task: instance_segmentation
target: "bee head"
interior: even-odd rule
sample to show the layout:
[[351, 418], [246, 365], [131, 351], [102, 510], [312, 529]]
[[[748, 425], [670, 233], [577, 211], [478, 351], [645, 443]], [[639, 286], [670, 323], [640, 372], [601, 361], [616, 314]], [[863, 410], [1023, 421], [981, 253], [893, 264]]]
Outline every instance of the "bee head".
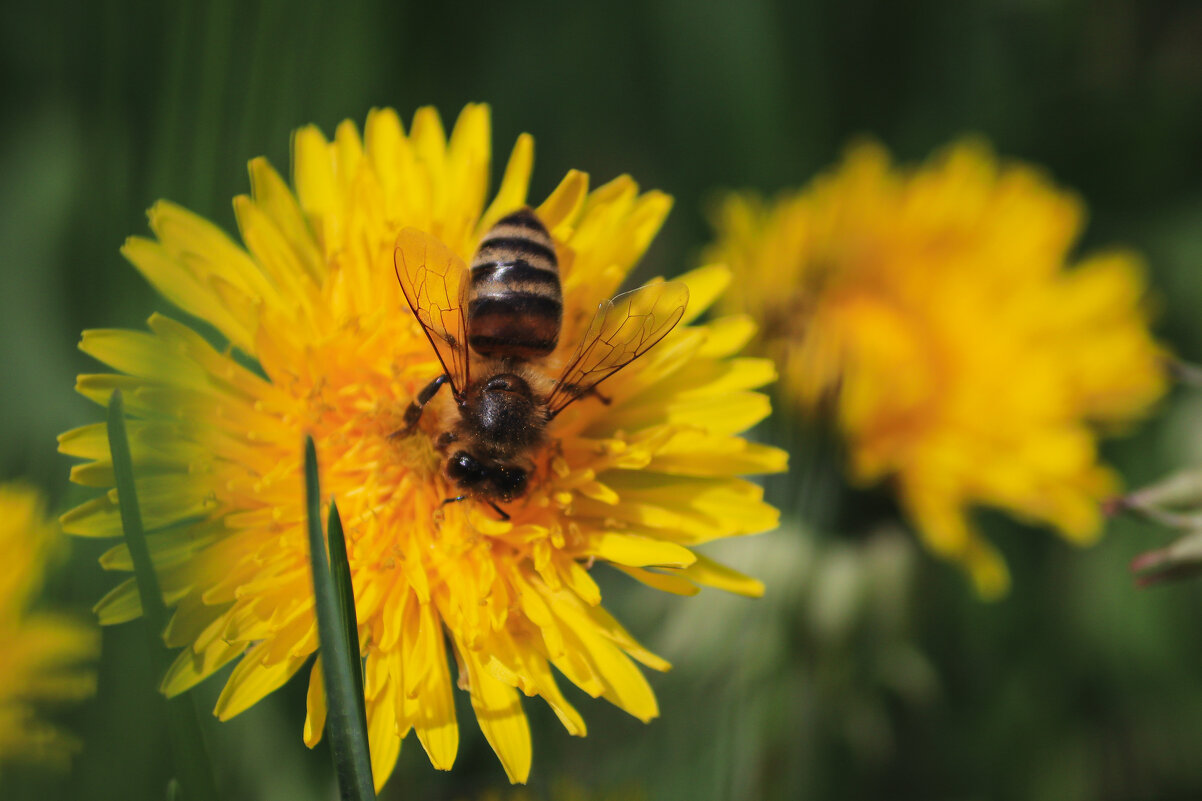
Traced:
[[446, 466], [447, 476], [463, 489], [477, 489], [482, 485], [489, 472], [485, 466], [467, 451], [461, 450], [453, 454], [448, 460]]
[[522, 467], [498, 465], [490, 471], [489, 482], [490, 494], [502, 501], [510, 501], [524, 494], [528, 481], [528, 471]]
[[471, 492], [476, 492], [491, 499], [503, 502], [510, 501], [524, 494], [528, 483], [528, 472], [525, 467], [484, 462], [464, 449], [453, 454], [448, 460], [446, 466], [446, 474], [460, 489]]

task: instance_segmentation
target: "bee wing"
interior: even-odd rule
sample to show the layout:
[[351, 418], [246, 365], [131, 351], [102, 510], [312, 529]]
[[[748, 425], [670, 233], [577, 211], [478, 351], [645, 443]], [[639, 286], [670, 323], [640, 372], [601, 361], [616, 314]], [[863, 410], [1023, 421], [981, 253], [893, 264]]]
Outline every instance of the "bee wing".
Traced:
[[468, 270], [464, 262], [433, 236], [408, 226], [400, 232], [396, 241], [394, 264], [397, 277], [408, 304], [424, 331], [451, 381], [453, 393], [457, 396], [469, 385], [470, 365], [465, 313]]
[[588, 393], [603, 381], [638, 358], [666, 336], [683, 316], [690, 295], [686, 284], [674, 281], [651, 284], [619, 295], [601, 304], [576, 352], [567, 365], [547, 400], [550, 415], [554, 417], [568, 405]]

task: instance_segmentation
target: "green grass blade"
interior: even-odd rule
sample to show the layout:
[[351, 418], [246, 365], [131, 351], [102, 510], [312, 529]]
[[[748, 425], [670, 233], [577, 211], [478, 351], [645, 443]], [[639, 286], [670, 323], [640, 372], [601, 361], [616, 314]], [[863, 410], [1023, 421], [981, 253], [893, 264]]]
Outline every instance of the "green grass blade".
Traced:
[[125, 427], [122, 393], [118, 390], [113, 392], [108, 409], [107, 429], [119, 501], [119, 506], [125, 539], [131, 555], [144, 617], [150, 629], [156, 636], [166, 628], [167, 614], [156, 572], [150, 555], [137, 499], [131, 452]]
[[351, 671], [356, 687], [356, 698], [360, 700], [360, 710], [364, 727], [366, 727], [366, 713], [363, 701], [363, 669], [357, 633], [357, 619], [353, 589], [342, 524], [335, 501], [331, 499], [327, 528], [327, 537], [331, 572], [333, 576], [339, 600], [348, 654], [351, 660]]
[[[339, 784], [341, 798], [345, 801], [363, 801], [375, 798], [365, 717], [357, 645], [353, 657], [349, 645], [353, 635], [347, 631], [348, 618], [353, 620], [353, 598], [349, 610], [344, 612], [335, 576], [331, 572], [320, 513], [320, 491], [316, 453], [312, 438], [307, 436], [305, 443], [305, 482], [309, 540], [319, 638], [323, 660], [323, 670], [328, 709], [326, 727]], [[330, 538], [337, 534], [345, 563], [345, 551], [340, 522]], [[345, 580], [349, 586], [349, 570]]]
[[[145, 534], [137, 497], [131, 452], [125, 425], [122, 393], [118, 390], [113, 392], [109, 403], [107, 428], [125, 540], [130, 551], [150, 644], [150, 655], [160, 662], [159, 673], [167, 669], [168, 655], [162, 637], [167, 621], [167, 612]], [[194, 701], [190, 696], [166, 700], [168, 729], [172, 748], [173, 767], [179, 784], [174, 792], [188, 801], [216, 801], [218, 796]]]

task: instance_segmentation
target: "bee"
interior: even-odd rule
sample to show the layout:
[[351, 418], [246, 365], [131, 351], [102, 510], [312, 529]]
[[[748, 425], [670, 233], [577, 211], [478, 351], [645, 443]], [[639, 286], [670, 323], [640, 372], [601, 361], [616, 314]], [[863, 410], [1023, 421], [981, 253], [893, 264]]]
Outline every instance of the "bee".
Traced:
[[668, 334], [684, 315], [689, 291], [682, 282], [656, 282], [601, 303], [574, 353], [554, 380], [548, 376], [547, 359], [557, 348], [563, 321], [562, 287], [553, 239], [532, 209], [525, 207], [500, 219], [483, 237], [469, 267], [434, 237], [410, 227], [398, 234], [393, 264], [405, 298], [444, 369], [418, 393], [404, 413], [404, 427], [392, 436], [405, 436], [415, 431], [424, 409], [445, 383], [450, 385], [457, 415], [435, 439], [435, 447], [445, 456], [444, 473], [460, 493], [443, 504], [475, 497], [488, 503], [506, 521], [510, 517], [499, 505], [522, 497], [528, 489], [536, 452], [548, 441], [548, 426], [567, 406], [589, 395], [606, 404], [611, 400], [597, 392], [597, 386], [648, 351]]

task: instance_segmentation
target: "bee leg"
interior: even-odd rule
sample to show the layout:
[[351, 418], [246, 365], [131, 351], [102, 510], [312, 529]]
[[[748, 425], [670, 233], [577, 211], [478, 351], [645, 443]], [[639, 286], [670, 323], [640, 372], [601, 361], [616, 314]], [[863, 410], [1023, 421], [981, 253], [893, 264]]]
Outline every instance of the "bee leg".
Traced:
[[440, 451], [445, 451], [451, 445], [458, 441], [459, 437], [452, 431], [446, 431], [439, 436], [435, 443], [435, 447]]
[[444, 383], [447, 383], [450, 379], [449, 375], [444, 373], [434, 379], [425, 387], [419, 393], [406, 410], [404, 417], [405, 426], [389, 435], [390, 439], [400, 438], [412, 433], [421, 417], [424, 407], [434, 396]]
[[[501, 521], [508, 521], [512, 518], [494, 502], [488, 501], [489, 505], [497, 512], [500, 517]], [[441, 502], [441, 506], [445, 506], [449, 504], [463, 501], [469, 498], [467, 494], [445, 499]]]

